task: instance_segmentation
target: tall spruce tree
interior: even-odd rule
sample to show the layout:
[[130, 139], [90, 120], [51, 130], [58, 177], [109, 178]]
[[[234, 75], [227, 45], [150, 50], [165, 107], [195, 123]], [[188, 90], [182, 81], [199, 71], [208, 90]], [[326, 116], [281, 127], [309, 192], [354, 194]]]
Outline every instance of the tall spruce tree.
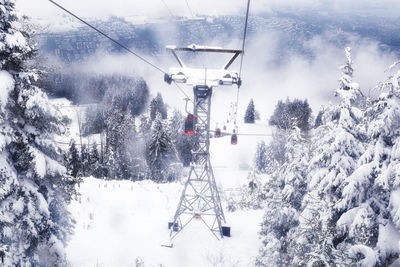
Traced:
[[383, 93], [374, 101], [364, 114], [367, 133], [368, 146], [360, 158], [358, 168], [349, 178], [343, 189], [342, 199], [337, 206], [343, 213], [338, 222], [338, 230], [344, 240], [351, 244], [348, 249], [353, 256], [360, 258], [359, 263], [364, 266], [375, 264], [375, 266], [389, 266], [398, 256], [398, 248], [391, 246], [383, 246], [389, 237], [384, 233], [400, 231], [400, 222], [399, 218], [400, 210], [399, 202], [400, 192], [400, 181], [398, 173], [399, 168], [400, 126], [400, 71], [396, 70], [398, 62], [389, 67], [389, 72], [394, 72], [386, 81], [378, 86]]
[[265, 173], [268, 162], [266, 161], [268, 160], [267, 155], [267, 147], [264, 141], [261, 141], [257, 146], [256, 154], [254, 159], [255, 169], [259, 172]]
[[288, 98], [285, 102], [279, 101], [275, 108], [273, 115], [270, 117], [269, 124], [281, 130], [290, 130], [296, 127], [300, 129], [304, 132], [307, 132], [310, 128], [310, 119], [312, 111], [309, 105], [307, 100], [301, 101], [303, 100], [295, 99], [293, 101]]
[[23, 18], [15, 12], [15, 0], [0, 0], [0, 163], [0, 225], [1, 261], [3, 266], [66, 266], [67, 263], [63, 249], [73, 228], [73, 223], [70, 215], [66, 207], [74, 192], [74, 186], [77, 180], [66, 174], [66, 168], [61, 164], [63, 156], [51, 140], [54, 136], [62, 134], [61, 117], [57, 109], [49, 103], [48, 99], [41, 89], [36, 86], [39, 75], [33, 67], [29, 67], [27, 63], [35, 54], [33, 42], [30, 38], [29, 26], [25, 24]]
[[67, 154], [67, 160], [66, 165], [67, 163], [67, 169], [69, 174], [74, 177], [78, 177], [80, 175], [81, 169], [81, 159], [79, 155], [79, 153], [76, 147], [75, 141], [73, 139], [70, 144], [69, 150]]
[[[368, 266], [375, 266], [379, 264], [373, 247], [376, 242], [377, 225], [374, 219], [374, 209], [364, 203], [354, 210], [360, 200], [369, 195], [367, 187], [372, 188], [371, 184], [365, 183], [369, 175], [365, 168], [359, 168], [361, 156], [365, 150], [365, 126], [363, 112], [355, 106], [356, 102], [361, 96], [358, 84], [352, 81], [353, 70], [350, 49], [346, 47], [346, 54], [347, 62], [342, 68], [343, 73], [336, 94], [341, 100], [339, 104], [328, 107], [321, 115], [321, 124], [314, 132], [310, 144], [306, 147], [300, 142], [302, 135], [290, 135], [284, 150], [285, 156], [284, 164], [272, 176], [277, 180], [268, 188], [274, 188], [271, 194], [267, 196], [267, 207], [261, 233], [264, 237], [263, 245], [256, 263], [261, 266], [275, 265], [296, 266], [349, 266], [353, 265]], [[360, 174], [365, 174], [365, 180], [361, 178]]]
[[168, 174], [168, 170], [170, 163], [174, 161], [172, 144], [171, 139], [167, 131], [167, 127], [162, 119], [162, 116], [159, 112], [153, 122], [153, 126], [151, 130], [151, 137], [147, 146], [147, 151], [146, 156], [147, 162], [151, 176], [151, 180], [158, 182], [165, 182], [169, 180]]
[[167, 119], [167, 109], [164, 103], [161, 93], [157, 93], [157, 95], [150, 103], [150, 116], [151, 120], [155, 120], [156, 118], [157, 113], [160, 113], [162, 118], [163, 119]]
[[290, 133], [285, 144], [285, 150], [284, 155], [285, 159], [283, 164], [266, 177], [266, 181], [264, 185], [265, 189], [261, 191], [265, 196], [265, 212], [260, 234], [263, 238], [263, 245], [256, 260], [256, 266], [293, 266], [298, 252], [297, 245], [294, 241], [298, 239], [296, 231], [296, 227], [298, 226], [301, 212], [301, 203], [307, 191], [306, 181], [307, 169], [309, 161], [309, 140], [304, 138], [299, 128], [295, 128]]
[[106, 121], [106, 165], [109, 178], [116, 179], [135, 179], [135, 171], [133, 166], [137, 165], [132, 162], [135, 157], [134, 148], [133, 148], [136, 137], [135, 121], [131, 114], [131, 112], [129, 108], [124, 109], [120, 102], [114, 100], [110, 112]]
[[255, 121], [255, 108], [253, 99], [251, 99], [247, 107], [245, 114], [244, 122], [247, 123], [254, 123]]
[[175, 109], [169, 121], [169, 131], [171, 136], [171, 140], [177, 154], [177, 156], [183, 164], [185, 166], [189, 166], [192, 159], [192, 155], [191, 151], [193, 146], [193, 137], [185, 134], [183, 129], [184, 123], [184, 118], [182, 114]]
[[[343, 248], [347, 245], [341, 241], [335, 227], [341, 214], [350, 207], [339, 207], [342, 198], [344, 186], [351, 181], [351, 176], [356, 169], [358, 160], [365, 148], [363, 141], [365, 132], [362, 127], [362, 112], [354, 106], [356, 99], [360, 97], [359, 85], [352, 81], [353, 63], [350, 53], [350, 48], [346, 48], [346, 64], [342, 66], [342, 76], [339, 82], [339, 87], [334, 94], [340, 98], [339, 105], [328, 107], [322, 116], [323, 124], [317, 128], [312, 141], [314, 154], [309, 165], [307, 185], [310, 193], [305, 201], [302, 215], [304, 219], [300, 221], [300, 226], [309, 229], [313, 229], [313, 220], [317, 219], [314, 225], [322, 225], [318, 236], [314, 235], [315, 239], [307, 246], [309, 251], [305, 251], [299, 261], [306, 264], [316, 263], [330, 265], [335, 264], [350, 264], [352, 260], [347, 250]], [[325, 236], [324, 242], [319, 242], [321, 236]]]
[[89, 160], [90, 166], [89, 164], [90, 175], [91, 175], [97, 178], [101, 178], [104, 177], [104, 168], [102, 165], [101, 158], [96, 143], [93, 143], [91, 147], [90, 153], [89, 156]]

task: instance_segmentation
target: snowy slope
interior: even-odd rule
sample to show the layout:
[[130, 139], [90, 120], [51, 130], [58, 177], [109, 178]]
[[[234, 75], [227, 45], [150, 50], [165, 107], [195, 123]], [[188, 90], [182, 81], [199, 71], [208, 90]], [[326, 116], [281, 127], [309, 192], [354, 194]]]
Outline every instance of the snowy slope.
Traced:
[[226, 266], [234, 266], [233, 262], [240, 266], [251, 266], [260, 244], [257, 235], [262, 215], [262, 211], [244, 211], [226, 214], [227, 219], [231, 222], [233, 237], [218, 241], [201, 222], [194, 222], [174, 239], [174, 245], [172, 249], [159, 246], [168, 239], [167, 222], [173, 214], [178, 200], [181, 185], [177, 183], [172, 184], [158, 185], [148, 181], [134, 183], [127, 181], [102, 181], [97, 179], [89, 178], [80, 186], [81, 197], [71, 205], [70, 210], [75, 215], [77, 222], [75, 235], [71, 241], [67, 251], [73, 266], [100, 266], [134, 266], [135, 260], [140, 257], [148, 266], [156, 266], [160, 264], [167, 266], [214, 266], [214, 261], [223, 256]]
[[[147, 266], [197, 266], [252, 266], [259, 249], [261, 242], [258, 238], [259, 225], [263, 214], [263, 210], [249, 211], [225, 212], [228, 223], [232, 228], [232, 237], [218, 241], [201, 222], [193, 222], [173, 240], [174, 245], [172, 249], [159, 246], [168, 240], [167, 222], [170, 221], [175, 211], [182, 187], [182, 183], [158, 184], [148, 181], [137, 182], [123, 181], [105, 181], [91, 178], [87, 178], [79, 189], [81, 196], [71, 204], [70, 211], [74, 214], [77, 223], [75, 233], [67, 249], [68, 254], [73, 266], [135, 266], [136, 258], [141, 258]], [[230, 136], [219, 138], [213, 138], [211, 144], [212, 161], [215, 167], [214, 172], [222, 195], [246, 183], [247, 175], [257, 143], [263, 137], [245, 136], [240, 136], [238, 146], [231, 146], [230, 141]], [[266, 124], [240, 126], [241, 131], [266, 133]], [[217, 264], [223, 261], [223, 265]]]

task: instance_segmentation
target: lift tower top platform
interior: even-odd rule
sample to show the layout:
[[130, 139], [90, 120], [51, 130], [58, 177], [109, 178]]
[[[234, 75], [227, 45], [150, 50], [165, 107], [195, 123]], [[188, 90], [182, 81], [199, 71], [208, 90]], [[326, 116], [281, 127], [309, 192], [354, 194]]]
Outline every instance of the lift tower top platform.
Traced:
[[[194, 86], [201, 85], [205, 85], [210, 87], [214, 87], [224, 85], [231, 85], [236, 84], [239, 88], [241, 85], [241, 81], [237, 71], [230, 71], [228, 69], [236, 59], [242, 52], [242, 50], [226, 49], [218, 47], [200, 46], [193, 44], [186, 47], [166, 46], [167, 50], [171, 51], [181, 67], [175, 68], [170, 68], [168, 74], [165, 74], [164, 80], [171, 85], [172, 81], [179, 83], [183, 83]], [[179, 56], [177, 52], [201, 52], [225, 54], [233, 54], [226, 63], [218, 69], [193, 68], [186, 66]]]
[[[193, 86], [194, 100], [194, 145], [192, 151], [192, 161], [187, 181], [184, 186], [180, 200], [172, 221], [167, 224], [170, 229], [170, 236], [171, 240], [189, 224], [193, 220], [198, 220], [203, 222], [214, 235], [218, 239], [226, 236], [230, 236], [230, 227], [226, 225], [226, 221], [222, 207], [220, 197], [216, 183], [210, 160], [209, 150], [210, 140], [210, 125], [211, 99], [213, 88], [223, 85], [236, 85], [240, 88], [241, 82], [238, 72], [229, 70], [228, 69], [235, 60], [242, 52], [242, 50], [233, 50], [216, 47], [209, 47], [203, 46], [192, 45], [182, 48], [178, 48], [174, 46], [167, 46], [177, 60], [180, 66], [179, 68], [171, 68], [168, 74], [165, 74], [164, 80], [169, 84], [173, 82], [182, 83]], [[186, 66], [176, 52], [195, 52], [228, 53], [232, 55], [228, 61], [219, 69], [204, 69], [190, 68]]]

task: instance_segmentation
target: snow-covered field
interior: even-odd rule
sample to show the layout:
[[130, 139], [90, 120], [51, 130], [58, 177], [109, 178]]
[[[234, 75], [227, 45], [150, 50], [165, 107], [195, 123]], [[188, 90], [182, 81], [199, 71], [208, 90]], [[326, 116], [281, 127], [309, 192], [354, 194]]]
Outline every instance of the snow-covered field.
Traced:
[[[169, 232], [166, 225], [174, 214], [183, 185], [179, 182], [168, 184], [158, 184], [148, 181], [137, 182], [123, 181], [107, 181], [91, 178], [86, 178], [79, 188], [81, 196], [71, 204], [70, 209], [76, 220], [76, 226], [75, 233], [67, 249], [69, 258], [73, 266], [81, 267], [98, 266], [108, 267], [133, 266], [138, 258], [142, 259], [146, 266], [157, 266], [161, 264], [165, 266], [252, 266], [259, 249], [261, 242], [258, 238], [259, 225], [263, 214], [263, 210], [229, 212], [225, 209], [225, 216], [231, 228], [232, 237], [218, 241], [206, 227], [200, 222], [193, 221], [178, 235], [173, 239], [173, 249], [160, 246], [169, 240]], [[212, 140], [211, 147], [212, 161], [217, 182], [222, 194], [230, 190], [235, 190], [247, 182], [248, 172], [258, 141], [266, 137], [244, 136], [239, 136], [238, 146], [231, 146], [229, 136]], [[266, 133], [266, 124], [240, 126], [239, 131], [246, 131]]]
[[167, 224], [175, 210], [181, 187], [180, 183], [158, 185], [148, 181], [134, 183], [127, 181], [105, 181], [89, 178], [81, 186], [80, 191], [82, 196], [71, 205], [70, 209], [77, 221], [75, 234], [68, 248], [68, 254], [73, 266], [123, 266], [135, 266], [135, 260], [140, 257], [148, 266], [158, 266], [162, 264], [166, 266], [214, 266], [221, 260], [225, 264], [217, 266], [251, 266], [260, 244], [257, 235], [262, 214], [260, 211], [241, 211], [233, 213], [226, 212], [226, 216], [232, 227], [232, 237], [218, 241], [201, 222], [194, 221], [179, 235], [173, 240], [174, 248], [168, 248], [160, 246], [168, 240]]

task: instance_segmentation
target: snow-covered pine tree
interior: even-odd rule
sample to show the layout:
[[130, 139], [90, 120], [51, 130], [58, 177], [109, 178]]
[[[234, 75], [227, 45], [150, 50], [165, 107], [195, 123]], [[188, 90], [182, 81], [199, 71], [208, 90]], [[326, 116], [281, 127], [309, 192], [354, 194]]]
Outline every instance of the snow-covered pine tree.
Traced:
[[295, 127], [300, 128], [303, 132], [307, 132], [310, 128], [310, 120], [312, 111], [309, 105], [307, 100], [302, 101], [298, 99], [290, 100], [288, 97], [285, 102], [279, 101], [276, 106], [273, 114], [269, 120], [269, 124], [281, 130], [290, 130]]
[[119, 102], [117, 98], [113, 98], [110, 110], [106, 119], [106, 135], [105, 158], [105, 163], [107, 170], [107, 174], [108, 178], [113, 179], [117, 178], [118, 153], [122, 144], [121, 135], [122, 135], [120, 127], [123, 121], [124, 113], [122, 107], [122, 103]]
[[81, 156], [82, 175], [83, 176], [90, 176], [91, 171], [90, 170], [90, 149], [89, 151], [90, 147], [88, 145], [84, 144], [83, 144], [81, 148], [82, 150], [80, 154]]
[[34, 42], [30, 38], [29, 26], [23, 24], [23, 18], [15, 12], [15, 0], [0, 0], [0, 185], [0, 228], [1, 260], [3, 266], [66, 266], [67, 264], [63, 248], [67, 241], [73, 226], [72, 220], [66, 206], [74, 193], [75, 180], [66, 174], [66, 168], [59, 163], [64, 159], [60, 149], [51, 141], [55, 135], [60, 135], [63, 131], [60, 114], [56, 108], [50, 104], [47, 97], [41, 89], [36, 86], [38, 73], [33, 67], [29, 67], [27, 63], [35, 54]]
[[382, 83], [377, 88], [383, 92], [372, 104], [365, 113], [369, 145], [359, 160], [359, 167], [349, 178], [343, 189], [342, 200], [337, 204], [337, 208], [344, 211], [338, 222], [340, 232], [344, 239], [352, 245], [348, 248], [352, 256], [359, 259], [360, 266], [389, 266], [398, 256], [398, 247], [394, 245], [387, 245], [387, 241], [392, 238], [391, 233], [400, 231], [400, 223], [399, 216], [400, 212], [399, 201], [400, 178], [399, 174], [400, 164], [399, 166], [400, 155], [399, 151], [400, 143], [400, 71], [395, 69], [398, 63], [394, 63], [388, 70], [395, 73], [390, 76], [386, 82]]
[[296, 227], [298, 226], [301, 209], [301, 203], [307, 191], [306, 178], [310, 152], [309, 149], [309, 140], [304, 138], [300, 128], [295, 128], [290, 133], [287, 139], [285, 151], [285, 160], [283, 164], [271, 174], [265, 177], [266, 181], [264, 192], [265, 196], [265, 213], [260, 234], [263, 236], [263, 245], [257, 258], [256, 263], [257, 266], [292, 266], [295, 257], [298, 252], [297, 247]]
[[138, 132], [141, 137], [146, 139], [147, 140], [149, 136], [149, 133], [151, 129], [152, 123], [148, 115], [144, 114], [139, 117], [140, 124], [139, 122], [139, 130]]
[[257, 148], [254, 160], [255, 168], [258, 172], [265, 173], [266, 173], [266, 168], [268, 163], [267, 160], [268, 160], [267, 155], [267, 147], [264, 141], [261, 141], [257, 146]]
[[159, 112], [153, 122], [153, 125], [151, 131], [151, 136], [149, 142], [147, 146], [146, 158], [149, 169], [151, 176], [151, 180], [158, 182], [167, 182], [169, 179], [168, 174], [168, 170], [170, 163], [174, 161], [172, 144], [170, 136], [168, 134], [167, 128], [162, 118], [162, 116]]
[[191, 152], [193, 144], [193, 137], [188, 135], [184, 134], [184, 128], [183, 130], [184, 122], [184, 118], [182, 114], [178, 110], [174, 110], [174, 111], [169, 122], [169, 131], [171, 136], [171, 140], [174, 147], [177, 153], [177, 156], [183, 164], [185, 166], [189, 166], [192, 159], [192, 154]]
[[126, 179], [137, 180], [135, 177], [135, 165], [133, 160], [138, 156], [131, 152], [138, 152], [134, 151], [136, 139], [136, 130], [135, 121], [131, 114], [130, 109], [127, 109], [124, 115], [123, 119], [119, 128], [120, 132], [120, 144], [121, 144], [118, 148], [118, 166], [117, 173], [118, 171], [117, 177], [121, 179]]
[[[358, 166], [358, 159], [364, 151], [365, 132], [362, 126], [363, 113], [354, 104], [356, 99], [360, 97], [360, 92], [358, 84], [352, 81], [353, 68], [349, 47], [345, 49], [347, 60], [346, 64], [341, 68], [343, 73], [336, 94], [341, 100], [339, 105], [327, 107], [322, 116], [323, 124], [316, 129], [312, 141], [313, 156], [309, 165], [307, 182], [309, 193], [305, 199], [298, 229], [306, 229], [306, 234], [309, 238], [299, 239], [299, 246], [304, 249], [295, 264], [323, 264], [327, 265], [338, 264], [348, 264], [352, 261], [351, 256], [346, 248], [346, 240], [336, 229], [340, 216], [347, 210], [351, 208], [345, 205], [340, 206], [346, 184], [351, 183], [352, 175]], [[318, 235], [312, 234], [316, 232], [315, 225], [319, 230]], [[323, 242], [321, 242], [320, 236], [324, 236]]]
[[[129, 106], [124, 109], [120, 102], [116, 99], [114, 100], [106, 121], [106, 164], [109, 178], [114, 179], [131, 179], [136, 180], [135, 175], [135, 168], [138, 167], [137, 161], [134, 165], [133, 160], [137, 158], [136, 152], [139, 152], [136, 148], [136, 136], [135, 121], [131, 113]], [[139, 164], [141, 169], [137, 171], [142, 173], [141, 167], [142, 168], [143, 164]], [[140, 174], [141, 178], [144, 175]]]
[[150, 103], [150, 118], [153, 120], [155, 120], [157, 113], [160, 113], [162, 117], [162, 119], [167, 119], [167, 109], [164, 103], [161, 93], [157, 93], [157, 95]]
[[101, 161], [101, 158], [99, 153], [98, 146], [96, 143], [93, 143], [91, 147], [90, 154], [89, 153], [90, 161], [90, 169], [89, 167], [90, 172], [89, 174], [97, 178], [102, 178], [105, 176], [105, 172], [104, 167]]
[[255, 108], [253, 99], [251, 99], [248, 105], [245, 113], [244, 122], [247, 123], [254, 123], [255, 121]]
[[81, 161], [78, 150], [77, 151], [76, 145], [74, 140], [72, 139], [70, 143], [69, 150], [67, 154], [67, 157], [66, 164], [69, 175], [74, 176], [72, 177], [77, 177], [80, 175], [81, 169]]

